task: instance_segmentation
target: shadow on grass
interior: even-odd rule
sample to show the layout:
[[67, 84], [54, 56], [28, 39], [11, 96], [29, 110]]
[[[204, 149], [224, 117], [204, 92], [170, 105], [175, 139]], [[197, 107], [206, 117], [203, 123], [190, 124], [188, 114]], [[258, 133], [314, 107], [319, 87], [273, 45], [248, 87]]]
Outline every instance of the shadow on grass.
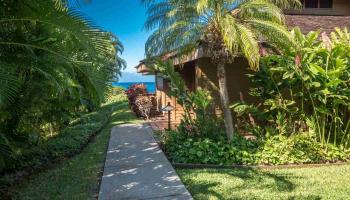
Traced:
[[[225, 199], [223, 195], [218, 192], [216, 192], [214, 188], [218, 186], [223, 183], [217, 182], [208, 183], [206, 182], [198, 182], [192, 183], [191, 181], [186, 184], [190, 193], [193, 195], [196, 195], [193, 197], [200, 196], [212, 196], [217, 198], [218, 199]], [[191, 186], [188, 186], [189, 185]]]
[[[127, 100], [120, 99], [115, 102], [103, 105], [99, 111], [82, 115], [80, 119], [72, 125], [79, 127], [75, 129], [80, 132], [84, 131], [91, 136], [90, 131], [82, 129], [90, 124], [101, 123], [104, 119], [109, 121], [103, 126], [83, 149], [73, 156], [62, 162], [58, 162], [54, 165], [39, 172], [34, 175], [30, 179], [20, 182], [21, 184], [14, 185], [8, 193], [8, 199], [41, 199], [45, 197], [45, 199], [92, 199], [97, 196], [99, 188], [98, 185], [102, 172], [101, 172], [104, 162], [105, 155], [108, 144], [109, 134], [112, 128], [115, 126], [128, 123], [139, 123], [133, 112], [129, 111]], [[68, 131], [67, 138], [77, 135], [77, 133]], [[4, 198], [0, 193], [0, 199]], [[65, 148], [65, 151], [70, 150]]]
[[116, 103], [112, 105], [111, 109], [116, 110], [116, 111], [112, 113], [110, 118], [110, 122], [109, 126], [111, 127], [129, 123], [141, 123], [141, 120], [138, 120], [135, 115], [128, 107], [128, 103], [127, 102], [123, 102], [121, 103]]
[[298, 199], [302, 200], [300, 199], [315, 200], [319, 200], [323, 199], [319, 196], [313, 195], [295, 195], [286, 199], [289, 200], [300, 200]]
[[[178, 171], [182, 179], [195, 199], [272, 199], [270, 198], [279, 199], [287, 199], [291, 200], [300, 199], [307, 199], [316, 200], [323, 199], [319, 196], [310, 194], [301, 194], [297, 191], [295, 181], [302, 178], [297, 176], [286, 173], [273, 174], [268, 171], [254, 169], [252, 168], [247, 168], [245, 169], [213, 169], [191, 170], [183, 170], [179, 169]], [[283, 198], [280, 197], [282, 193]]]

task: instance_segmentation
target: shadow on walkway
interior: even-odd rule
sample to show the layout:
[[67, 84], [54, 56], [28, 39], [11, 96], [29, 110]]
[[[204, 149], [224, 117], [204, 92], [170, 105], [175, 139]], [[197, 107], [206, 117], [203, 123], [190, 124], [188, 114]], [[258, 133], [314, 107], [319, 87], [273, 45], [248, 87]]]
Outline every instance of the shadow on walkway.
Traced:
[[112, 199], [179, 199], [183, 200], [192, 199], [190, 194], [182, 183], [175, 171], [155, 141], [150, 128], [144, 125], [132, 125], [121, 125], [114, 128], [112, 132], [107, 153], [105, 165], [99, 195], [99, 200]]

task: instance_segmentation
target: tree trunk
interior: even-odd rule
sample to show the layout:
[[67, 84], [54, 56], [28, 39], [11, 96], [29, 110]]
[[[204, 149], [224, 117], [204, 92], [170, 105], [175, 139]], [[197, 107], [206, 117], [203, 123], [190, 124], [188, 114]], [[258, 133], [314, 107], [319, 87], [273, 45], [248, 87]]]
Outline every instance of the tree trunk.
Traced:
[[230, 108], [229, 105], [229, 97], [227, 87], [226, 73], [225, 68], [225, 64], [223, 63], [218, 63], [217, 68], [217, 73], [219, 84], [220, 96], [223, 113], [224, 117], [226, 132], [227, 136], [229, 140], [233, 139], [234, 129], [233, 125], [233, 121]]

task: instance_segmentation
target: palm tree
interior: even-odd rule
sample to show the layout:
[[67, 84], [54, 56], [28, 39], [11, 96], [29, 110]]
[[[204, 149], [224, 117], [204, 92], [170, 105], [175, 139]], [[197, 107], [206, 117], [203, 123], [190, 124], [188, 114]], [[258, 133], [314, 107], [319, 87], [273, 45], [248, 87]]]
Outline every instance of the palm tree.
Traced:
[[179, 55], [183, 55], [196, 48], [201, 47], [217, 66], [217, 73], [219, 85], [221, 103], [225, 121], [226, 132], [229, 139], [232, 139], [234, 131], [226, 82], [226, 78], [225, 65], [233, 62], [236, 57], [243, 56], [247, 59], [251, 68], [256, 70], [259, 66], [259, 41], [265, 40], [270, 41], [277, 45], [288, 45], [291, 40], [290, 34], [284, 25], [284, 16], [281, 9], [300, 5], [299, 0], [165, 0], [161, 1], [147, 0], [142, 0], [148, 7], [148, 18], [145, 24], [146, 29], [151, 30], [156, 29], [146, 42], [146, 54], [148, 57], [157, 56], [176, 51]]
[[[119, 56], [123, 49], [119, 40], [113, 35], [100, 29], [71, 6], [79, 3], [79, 0], [74, 1], [62, 0], [29, 0], [23, 1], [3, 0], [0, 15], [0, 129], [0, 163], [2, 154], [8, 153], [8, 148], [12, 135], [18, 132], [25, 133], [36, 132], [49, 123], [61, 123], [67, 116], [74, 115], [79, 108], [83, 107], [91, 110], [99, 107], [105, 96], [109, 94], [111, 84], [120, 74], [121, 69], [125, 67], [125, 63]], [[31, 126], [18, 128], [22, 122]]]
[[[122, 50], [122, 46], [118, 40], [112, 41], [112, 35], [104, 32], [86, 19], [78, 11], [66, 8], [67, 2], [63, 0], [51, 0], [47, 1], [41, 0], [32, 0], [23, 2], [19, 4], [10, 0], [5, 0], [6, 9], [1, 13], [0, 20], [2, 27], [0, 39], [0, 49], [3, 53], [0, 58], [2, 69], [10, 65], [15, 65], [20, 66], [24, 63], [19, 64], [19, 56], [27, 61], [32, 61], [39, 58], [36, 54], [45, 55], [47, 60], [43, 63], [31, 63], [33, 67], [38, 67], [38, 71], [40, 71], [46, 75], [51, 75], [51, 80], [55, 77], [52, 72], [46, 71], [45, 67], [56, 65], [79, 74], [87, 86], [90, 85], [90, 93], [97, 93], [102, 90], [97, 85], [92, 83], [92, 79], [88, 76], [92, 68], [97, 68], [96, 63], [102, 63], [100, 58], [107, 57], [114, 57], [118, 60], [114, 55]], [[11, 74], [11, 70], [7, 73], [0, 73], [3, 83], [9, 83], [0, 95], [0, 105], [11, 100], [16, 94], [16, 74]], [[115, 62], [119, 67], [124, 67], [125, 63]]]

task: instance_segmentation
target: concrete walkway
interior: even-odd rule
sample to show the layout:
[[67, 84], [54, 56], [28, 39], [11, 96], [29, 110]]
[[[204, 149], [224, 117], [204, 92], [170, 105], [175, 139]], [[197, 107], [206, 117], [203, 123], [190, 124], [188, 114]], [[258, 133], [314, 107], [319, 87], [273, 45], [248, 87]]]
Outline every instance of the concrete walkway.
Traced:
[[113, 128], [109, 144], [99, 195], [99, 200], [125, 199], [129, 200], [158, 199], [166, 200], [170, 199], [187, 200], [193, 199], [190, 194], [182, 183], [175, 171], [155, 141], [152, 135], [152, 129], [145, 125], [122, 125], [117, 127]]

